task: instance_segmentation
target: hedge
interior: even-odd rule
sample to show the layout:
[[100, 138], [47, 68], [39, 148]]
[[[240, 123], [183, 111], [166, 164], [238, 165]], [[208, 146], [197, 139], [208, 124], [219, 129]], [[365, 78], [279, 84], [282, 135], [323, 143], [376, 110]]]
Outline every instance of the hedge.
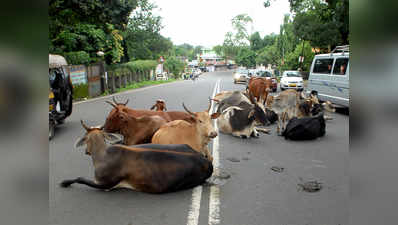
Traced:
[[157, 61], [153, 60], [135, 60], [137, 61], [133, 61], [121, 64], [108, 65], [107, 67], [107, 71], [111, 71], [113, 72], [118, 76], [126, 72], [126, 71], [135, 72], [141, 72], [145, 71], [152, 70], [156, 69], [157, 63], [158, 65]]

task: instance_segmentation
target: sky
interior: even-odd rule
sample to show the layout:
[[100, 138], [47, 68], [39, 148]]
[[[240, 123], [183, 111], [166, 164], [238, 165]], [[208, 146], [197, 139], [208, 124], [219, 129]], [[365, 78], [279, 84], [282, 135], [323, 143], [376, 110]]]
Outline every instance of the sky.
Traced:
[[222, 44], [226, 33], [233, 30], [231, 23], [231, 19], [237, 15], [245, 13], [249, 15], [253, 20], [253, 25], [248, 27], [249, 33], [253, 28], [253, 32], [258, 31], [262, 37], [265, 35], [273, 33], [279, 33], [280, 26], [283, 22], [283, 18], [285, 14], [289, 13], [289, 4], [288, 0], [283, 0], [271, 1], [271, 7], [265, 8], [263, 5], [263, 0], [150, 0], [159, 7], [155, 12], [163, 18], [162, 23], [164, 27], [160, 32], [163, 36], [171, 38], [172, 42], [177, 45], [187, 43], [195, 46], [199, 45], [210, 48], [216, 45]]

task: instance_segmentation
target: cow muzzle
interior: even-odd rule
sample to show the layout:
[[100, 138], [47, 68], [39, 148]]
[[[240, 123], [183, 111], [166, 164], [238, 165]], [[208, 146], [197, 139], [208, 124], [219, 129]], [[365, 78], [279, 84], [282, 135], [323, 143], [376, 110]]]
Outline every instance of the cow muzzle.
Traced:
[[210, 138], [214, 138], [217, 137], [218, 133], [217, 135], [217, 132], [213, 131], [214, 132], [210, 132], [209, 136]]

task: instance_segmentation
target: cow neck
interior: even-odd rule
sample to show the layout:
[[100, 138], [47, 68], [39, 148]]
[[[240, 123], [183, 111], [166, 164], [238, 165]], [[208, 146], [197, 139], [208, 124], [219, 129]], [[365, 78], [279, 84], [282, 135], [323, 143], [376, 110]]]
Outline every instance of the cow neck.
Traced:
[[95, 169], [97, 167], [99, 163], [105, 160], [106, 156], [106, 151], [107, 145], [105, 142], [105, 141], [104, 137], [100, 137], [99, 134], [96, 134], [96, 136], [91, 138], [91, 144], [90, 149], [91, 155]]

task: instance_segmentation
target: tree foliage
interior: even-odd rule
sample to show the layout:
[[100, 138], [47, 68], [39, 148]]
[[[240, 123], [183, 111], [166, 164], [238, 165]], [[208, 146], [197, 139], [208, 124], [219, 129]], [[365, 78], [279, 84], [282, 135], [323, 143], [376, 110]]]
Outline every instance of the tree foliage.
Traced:
[[122, 38], [121, 32], [126, 27], [130, 13], [137, 5], [137, 0], [115, 0], [111, 1], [89, 0], [85, 0], [81, 1], [73, 0], [66, 1], [62, 0], [50, 0], [49, 5], [49, 15], [50, 19], [49, 28], [49, 49], [51, 53], [60, 54], [67, 52], [71, 52], [86, 51], [90, 56], [90, 61], [97, 61], [96, 53], [99, 51], [104, 51], [106, 63], [118, 63], [123, 55]]
[[243, 47], [241, 48], [240, 48], [236, 57], [236, 63], [239, 65], [247, 67], [254, 67], [256, 64], [256, 57], [254, 52], [248, 47]]

